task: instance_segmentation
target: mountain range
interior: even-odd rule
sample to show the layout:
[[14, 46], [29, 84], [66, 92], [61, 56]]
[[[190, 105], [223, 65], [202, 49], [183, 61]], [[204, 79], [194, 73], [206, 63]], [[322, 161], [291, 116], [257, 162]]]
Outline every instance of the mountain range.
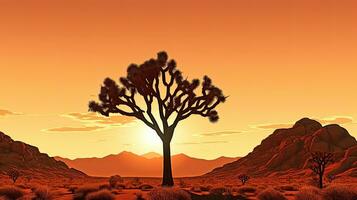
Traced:
[[260, 145], [256, 146], [252, 152], [238, 160], [215, 169], [204, 176], [220, 178], [231, 178], [243, 173], [255, 177], [261, 177], [283, 175], [291, 175], [306, 176], [311, 175], [310, 165], [309, 161], [311, 152], [329, 152], [334, 154], [334, 162], [327, 167], [327, 174], [338, 176], [346, 175], [348, 176], [357, 177], [357, 142], [355, 138], [350, 135], [346, 129], [336, 124], [322, 126], [319, 122], [307, 118], [303, 118], [295, 123], [292, 128], [278, 129], [262, 141]]
[[[78, 169], [91, 176], [109, 176], [117, 174], [129, 177], [162, 177], [162, 156], [154, 152], [150, 152], [142, 155], [138, 155], [127, 151], [122, 152], [114, 155], [110, 155], [100, 158], [78, 158], [73, 160], [59, 157], [55, 157], [55, 159], [64, 162], [69, 166]], [[208, 160], [195, 158], [182, 154], [178, 154], [171, 157], [172, 163], [173, 174], [175, 177], [179, 177], [200, 176], [214, 169], [215, 168], [234, 161], [239, 158], [220, 157], [213, 160]]]
[[87, 177], [87, 175], [75, 169], [68, 167], [64, 162], [58, 161], [44, 153], [41, 153], [38, 148], [27, 144], [20, 141], [15, 141], [8, 136], [2, 132], [0, 132], [0, 175], [4, 175], [10, 170], [17, 170], [23, 176], [39, 177], [56, 178], [61, 177], [66, 178], [83, 177]]

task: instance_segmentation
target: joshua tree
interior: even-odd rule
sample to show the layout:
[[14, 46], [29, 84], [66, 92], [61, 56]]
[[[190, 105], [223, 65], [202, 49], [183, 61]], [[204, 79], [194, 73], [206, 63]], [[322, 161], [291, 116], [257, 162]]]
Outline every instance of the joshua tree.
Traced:
[[18, 178], [19, 178], [20, 174], [16, 169], [12, 169], [8, 171], [7, 174], [12, 180], [14, 184]]
[[238, 178], [242, 183], [242, 185], [246, 185], [245, 184], [249, 179], [250, 177], [249, 176], [245, 174], [242, 174], [238, 176]]
[[[135, 117], [143, 122], [149, 127], [154, 130], [163, 142], [163, 177], [162, 186], [173, 186], [174, 182], [172, 177], [171, 160], [170, 145], [175, 129], [180, 121], [184, 120], [193, 115], [199, 115], [203, 117], [208, 117], [211, 122], [216, 122], [218, 119], [218, 114], [215, 109], [217, 105], [226, 100], [221, 90], [213, 85], [211, 79], [204, 75], [202, 86], [199, 91], [200, 82], [198, 79], [188, 80], [183, 78], [182, 73], [176, 69], [176, 62], [168, 59], [166, 52], [159, 52], [156, 59], [150, 59], [139, 65], [135, 64], [129, 65], [126, 76], [119, 79], [122, 85], [121, 87], [113, 80], [109, 78], [105, 79], [99, 95], [99, 103], [92, 101], [89, 104], [89, 111], [97, 112], [107, 117], [111, 113]], [[153, 111], [157, 112], [156, 116]], [[142, 99], [138, 100], [138, 96]]]
[[319, 179], [319, 187], [322, 188], [323, 188], [323, 179], [325, 171], [325, 169], [328, 164], [333, 162], [333, 154], [328, 152], [312, 152], [311, 154], [311, 158], [310, 160], [311, 164], [310, 168], [314, 173], [318, 175]]

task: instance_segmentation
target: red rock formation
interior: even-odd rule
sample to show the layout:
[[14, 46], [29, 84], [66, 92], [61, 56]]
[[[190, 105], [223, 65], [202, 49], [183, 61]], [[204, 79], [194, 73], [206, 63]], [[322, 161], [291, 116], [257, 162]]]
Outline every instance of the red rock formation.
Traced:
[[245, 173], [254, 176], [267, 176], [273, 174], [281, 174], [295, 172], [301, 172], [307, 169], [309, 165], [308, 161], [310, 157], [310, 152], [319, 151], [334, 152], [335, 163], [328, 168], [328, 173], [335, 174], [347, 173], [347, 175], [355, 176], [357, 167], [357, 144], [356, 139], [349, 134], [347, 130], [337, 125], [329, 125], [322, 127], [319, 122], [306, 118], [297, 121], [292, 128], [275, 130], [272, 134], [262, 141], [251, 153], [235, 162], [227, 164], [220, 168], [217, 168], [208, 174], [208, 176], [233, 176], [236, 174]]

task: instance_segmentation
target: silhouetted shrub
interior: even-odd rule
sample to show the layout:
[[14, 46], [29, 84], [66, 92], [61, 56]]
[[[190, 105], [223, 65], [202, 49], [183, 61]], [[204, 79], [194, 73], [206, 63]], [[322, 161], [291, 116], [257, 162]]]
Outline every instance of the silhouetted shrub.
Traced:
[[88, 200], [114, 200], [115, 198], [115, 197], [109, 190], [103, 189], [105, 190], [95, 191], [97, 192], [92, 192], [87, 195], [85, 199]]
[[344, 186], [335, 185], [324, 189], [323, 194], [323, 199], [326, 200], [356, 200], [357, 198], [357, 191], [356, 191], [352, 188], [351, 188]]
[[148, 193], [150, 200], [191, 200], [191, 196], [186, 192], [183, 190], [171, 188], [157, 188]]
[[257, 198], [260, 200], [287, 200], [287, 198], [280, 192], [272, 188], [269, 188], [262, 191], [262, 192], [258, 194]]
[[296, 195], [295, 198], [297, 200], [322, 200], [321, 191], [320, 189], [312, 186], [305, 186], [307, 187], [302, 187]]
[[186, 182], [182, 179], [180, 179], [179, 182], [179, 186], [180, 188], [184, 188], [188, 186], [187, 185]]
[[242, 185], [246, 185], [245, 184], [250, 178], [248, 175], [244, 174], [240, 174], [238, 177], [239, 180], [241, 181]]
[[96, 192], [99, 190], [98, 187], [91, 185], [84, 185], [84, 186], [77, 188], [74, 193], [74, 200], [84, 200], [89, 193]]
[[6, 187], [1, 187], [0, 190], [0, 197], [5, 197], [5, 199], [15, 200], [23, 196], [24, 194], [24, 193], [20, 188], [13, 186], [4, 186]]
[[35, 188], [33, 192], [34, 192], [35, 196], [34, 200], [50, 200], [54, 199], [54, 195], [50, 190], [48, 187], [43, 186], [39, 186]]
[[115, 176], [111, 176], [109, 179], [109, 185], [113, 188], [115, 188], [118, 183], [122, 183], [123, 181], [122, 177], [118, 175], [113, 175]]

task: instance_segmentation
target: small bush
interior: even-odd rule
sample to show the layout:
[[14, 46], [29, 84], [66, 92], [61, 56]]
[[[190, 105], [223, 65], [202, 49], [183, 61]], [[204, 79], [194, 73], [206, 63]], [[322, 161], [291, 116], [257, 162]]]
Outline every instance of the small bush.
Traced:
[[50, 200], [54, 199], [54, 195], [50, 190], [48, 187], [42, 186], [38, 186], [40, 187], [35, 188], [33, 192], [34, 192], [35, 196], [35, 199], [38, 200]]
[[109, 185], [113, 188], [115, 188], [118, 183], [122, 183], [123, 181], [122, 177], [118, 175], [113, 175], [115, 176], [111, 176], [109, 179]]
[[94, 192], [88, 194], [85, 199], [88, 200], [114, 200], [115, 198], [115, 197], [109, 190], [103, 189], [105, 190], [102, 190]]
[[150, 200], [191, 200], [191, 196], [186, 192], [184, 190], [169, 188], [157, 188], [148, 193]]
[[357, 198], [357, 191], [354, 190], [354, 189], [343, 186], [340, 186], [336, 185], [324, 189], [323, 194], [323, 199], [326, 200], [356, 200]]
[[23, 196], [24, 194], [24, 193], [20, 188], [13, 186], [4, 186], [6, 187], [1, 187], [0, 190], [0, 197], [4, 197], [8, 199], [14, 200], [19, 198]]
[[300, 189], [300, 191], [296, 194], [295, 199], [298, 200], [322, 200], [321, 192], [320, 189], [312, 186], [308, 186]]
[[74, 193], [74, 200], [84, 200], [89, 193], [96, 192], [99, 190], [98, 187], [97, 187], [90, 185], [84, 185], [84, 186], [77, 188]]
[[260, 200], [287, 200], [287, 198], [280, 192], [274, 189], [270, 188], [269, 188], [267, 189], [266, 189], [260, 193], [258, 194], [257, 198]]

